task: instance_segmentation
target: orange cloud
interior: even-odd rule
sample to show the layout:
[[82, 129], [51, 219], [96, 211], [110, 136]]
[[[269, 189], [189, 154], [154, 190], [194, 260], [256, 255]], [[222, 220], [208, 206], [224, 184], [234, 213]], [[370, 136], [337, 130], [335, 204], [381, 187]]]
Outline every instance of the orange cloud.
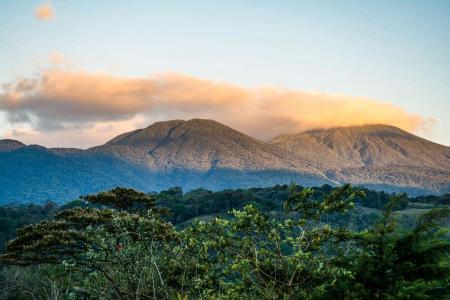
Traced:
[[51, 20], [55, 17], [55, 13], [53, 7], [51, 3], [45, 3], [38, 6], [35, 11], [35, 15], [37, 19], [46, 21], [47, 20]]
[[51, 52], [49, 56], [49, 61], [51, 65], [61, 65], [68, 64], [69, 62], [69, 60], [64, 56], [60, 53], [55, 51], [53, 52]]
[[371, 124], [388, 124], [400, 127], [408, 131], [416, 131], [428, 124], [422, 117], [409, 113], [397, 106], [384, 102], [341, 95], [332, 95], [266, 87], [251, 89], [225, 83], [205, 80], [178, 74], [165, 74], [144, 78], [127, 78], [117, 77], [106, 74], [96, 74], [63, 70], [46, 70], [38, 78], [26, 79], [22, 78], [5, 86], [4, 93], [0, 95], [0, 109], [6, 113], [11, 124], [28, 124], [41, 132], [94, 128], [100, 124], [108, 124], [113, 127], [114, 122], [124, 122], [141, 118], [140, 124], [145, 125], [145, 119], [148, 123], [158, 120], [178, 118], [211, 118], [256, 137], [267, 139], [282, 133], [294, 133], [313, 128], [324, 128], [340, 126]]

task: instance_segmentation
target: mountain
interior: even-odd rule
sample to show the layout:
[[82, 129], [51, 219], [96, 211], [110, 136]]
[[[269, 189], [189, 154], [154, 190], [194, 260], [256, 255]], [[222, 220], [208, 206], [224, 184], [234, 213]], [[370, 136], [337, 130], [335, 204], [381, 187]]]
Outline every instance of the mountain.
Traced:
[[229, 127], [212, 120], [193, 119], [188, 121], [178, 120], [158, 122], [146, 128], [137, 130], [120, 135], [101, 146], [89, 150], [99, 152], [110, 153], [135, 165], [149, 169], [153, 172], [155, 179], [150, 187], [155, 188], [165, 187], [177, 185], [187, 189], [202, 187], [214, 190], [231, 188], [273, 185], [279, 183], [287, 183], [291, 181], [301, 182], [307, 185], [321, 185], [327, 183], [335, 183], [327, 179], [325, 174], [315, 167], [313, 162], [306, 160], [298, 160], [297, 156], [292, 152], [250, 137]]
[[7, 152], [19, 149], [20, 148], [27, 146], [20, 141], [8, 139], [3, 139], [5, 140], [0, 140], [0, 152]]
[[380, 186], [385, 188], [389, 186], [404, 187], [405, 190], [427, 191], [449, 191], [450, 183], [450, 147], [443, 146], [426, 140], [398, 128], [386, 125], [365, 125], [327, 129], [312, 130], [293, 135], [280, 135], [272, 140], [271, 144], [296, 153], [300, 159], [307, 159], [318, 162], [316, 167], [326, 173], [328, 178], [340, 182], [347, 182], [374, 187]]
[[266, 186], [293, 181], [306, 186], [349, 182], [391, 191], [405, 191], [415, 194], [450, 192], [450, 152], [448, 147], [432, 143], [392, 126], [377, 125], [306, 131], [295, 135], [282, 135], [267, 143], [253, 138], [212, 120], [194, 119], [189, 121], [177, 120], [156, 123], [148, 127], [119, 135], [105, 144], [85, 150], [68, 148], [47, 148], [36, 145], [28, 145], [12, 140], [0, 140], [0, 202], [36, 202], [50, 200], [62, 202], [76, 198], [83, 194], [92, 193], [118, 186], [126, 186], [145, 191], [160, 190], [179, 185], [186, 190], [202, 187], [213, 190], [257, 186]]
[[321, 171], [313, 167], [313, 162], [298, 161], [294, 153], [257, 140], [214, 121], [194, 119], [187, 121], [176, 120], [156, 123], [146, 128], [123, 134], [102, 145], [85, 150], [61, 148], [48, 149], [41, 146], [23, 146], [12, 151], [0, 153], [0, 167], [4, 176], [0, 176], [0, 198], [5, 202], [20, 202], [53, 200], [63, 202], [77, 197], [82, 194], [91, 193], [117, 186], [127, 186], [146, 191], [159, 190], [175, 186], [191, 189], [202, 187], [214, 190], [230, 188], [274, 185], [278, 183], [300, 182], [306, 185], [319, 185], [331, 183]]
[[193, 119], [188, 121], [178, 120], [156, 123], [148, 127], [120, 135], [105, 144], [103, 148], [108, 148], [113, 151], [114, 147], [126, 147], [140, 150], [151, 157], [157, 169], [163, 170], [180, 169], [191, 169], [203, 171], [214, 169], [230, 169], [244, 171], [287, 170], [323, 176], [325, 175], [314, 167], [314, 163], [307, 160], [298, 160], [294, 153], [255, 139], [217, 122], [212, 120]]

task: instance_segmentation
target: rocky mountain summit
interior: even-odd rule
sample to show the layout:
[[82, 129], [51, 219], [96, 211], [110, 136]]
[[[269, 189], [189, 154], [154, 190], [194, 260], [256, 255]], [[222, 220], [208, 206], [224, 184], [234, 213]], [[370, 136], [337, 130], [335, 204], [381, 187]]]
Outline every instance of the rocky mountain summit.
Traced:
[[450, 147], [433, 143], [395, 127], [383, 125], [369, 125], [306, 131], [295, 135], [281, 135], [268, 142], [258, 140], [212, 120], [194, 119], [189, 121], [177, 120], [155, 123], [148, 127], [119, 135], [103, 145], [84, 150], [61, 148], [47, 148], [35, 145], [29, 146], [15, 140], [0, 140], [0, 170], [4, 173], [0, 177], [0, 201], [20, 201], [70, 200], [80, 195], [118, 186], [126, 186], [146, 191], [158, 190], [174, 186], [190, 189], [201, 187], [215, 190], [219, 189], [270, 185], [294, 181], [303, 185], [339, 184], [348, 182], [391, 191], [404, 191], [414, 194], [450, 192]]

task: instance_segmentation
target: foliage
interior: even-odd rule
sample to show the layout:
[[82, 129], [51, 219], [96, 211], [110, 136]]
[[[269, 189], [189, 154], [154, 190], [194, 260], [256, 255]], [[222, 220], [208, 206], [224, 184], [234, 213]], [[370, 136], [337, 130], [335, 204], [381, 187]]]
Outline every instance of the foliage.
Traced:
[[350, 276], [351, 272], [339, 267], [339, 255], [351, 238], [351, 233], [343, 228], [332, 228], [328, 225], [319, 225], [321, 215], [335, 211], [343, 212], [351, 206], [355, 193], [348, 185], [338, 189], [321, 201], [313, 202], [308, 199], [310, 192], [299, 192], [293, 191], [287, 202], [292, 205], [287, 212], [302, 215], [298, 217], [287, 217], [282, 222], [270, 218], [252, 205], [247, 206], [242, 210], [232, 210], [232, 220], [217, 218], [210, 223], [199, 222], [183, 231], [181, 237], [185, 243], [175, 250], [185, 258], [195, 257], [195, 275], [192, 281], [196, 283], [194, 288], [199, 289], [204, 297], [217, 297], [234, 298], [241, 297], [252, 299], [310, 298], [324, 296], [328, 288], [344, 277]]
[[[346, 185], [336, 188], [328, 186], [307, 189], [293, 185], [216, 192], [200, 189], [185, 193], [178, 187], [160, 193], [146, 194], [129, 189], [117, 188], [109, 191], [87, 196], [68, 204], [62, 210], [49, 209], [55, 216], [46, 220], [20, 228], [15, 239], [8, 243], [7, 250], [0, 258], [2, 265], [0, 275], [0, 298], [10, 299], [259, 299], [444, 299], [449, 296], [450, 248], [448, 230], [441, 227], [443, 219], [448, 221], [449, 209], [435, 208], [417, 218], [412, 228], [400, 227], [394, 212], [409, 202], [404, 195], [391, 196], [379, 215], [372, 214], [369, 221], [361, 219], [359, 207], [355, 207], [355, 202], [364, 203], [365, 191]], [[207, 214], [217, 214], [207, 222], [195, 218]], [[173, 211], [169, 216], [161, 205]], [[170, 221], [183, 225], [174, 227]]]
[[16, 230], [24, 225], [36, 223], [44, 219], [51, 219], [58, 210], [56, 203], [52, 202], [48, 202], [48, 203], [41, 205], [32, 204], [16, 206], [0, 206], [0, 252], [4, 251], [7, 241], [15, 237]]
[[381, 218], [369, 229], [358, 234], [356, 239], [357, 243], [353, 253], [347, 257], [349, 267], [354, 270], [354, 280], [348, 282], [337, 289], [339, 296], [351, 286], [359, 287], [358, 295], [365, 298], [376, 299], [447, 299], [450, 295], [450, 267], [449, 263], [450, 247], [448, 229], [439, 227], [444, 219], [448, 219], [450, 212], [449, 208], [436, 208], [420, 216], [416, 221], [415, 227], [409, 230], [400, 229], [393, 213], [399, 202], [403, 200], [401, 196], [392, 198], [383, 210]]

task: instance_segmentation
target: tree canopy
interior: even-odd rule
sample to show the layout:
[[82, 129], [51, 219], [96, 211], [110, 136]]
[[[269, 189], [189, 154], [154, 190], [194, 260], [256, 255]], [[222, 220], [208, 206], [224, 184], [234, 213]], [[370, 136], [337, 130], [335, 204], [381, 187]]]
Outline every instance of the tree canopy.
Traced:
[[[225, 191], [216, 194], [202, 189], [185, 194], [179, 189], [171, 189], [159, 195], [142, 193], [129, 189], [118, 188], [94, 195], [89, 195], [55, 213], [54, 217], [19, 229], [16, 238], [9, 242], [5, 253], [1, 255], [0, 298], [11, 299], [47, 299], [49, 294], [56, 299], [448, 299], [450, 292], [450, 245], [448, 228], [444, 226], [450, 212], [446, 207], [432, 209], [418, 217], [411, 228], [401, 227], [395, 214], [405, 201], [405, 195], [392, 196], [371, 225], [362, 230], [355, 228], [351, 216], [357, 201], [363, 201], [367, 192], [348, 185], [335, 188], [308, 189], [292, 185], [263, 192], [278, 195], [278, 201], [267, 201], [259, 196], [262, 190]], [[183, 226], [176, 226], [169, 220], [177, 220], [177, 212], [168, 215], [162, 204], [172, 208], [187, 202], [197, 216], [199, 210], [209, 206], [200, 200], [208, 197], [228, 199], [223, 203], [216, 203], [221, 213], [215, 217], [199, 218]], [[246, 199], [246, 204], [238, 203], [237, 199]], [[222, 209], [227, 209], [230, 213], [222, 213]]]

